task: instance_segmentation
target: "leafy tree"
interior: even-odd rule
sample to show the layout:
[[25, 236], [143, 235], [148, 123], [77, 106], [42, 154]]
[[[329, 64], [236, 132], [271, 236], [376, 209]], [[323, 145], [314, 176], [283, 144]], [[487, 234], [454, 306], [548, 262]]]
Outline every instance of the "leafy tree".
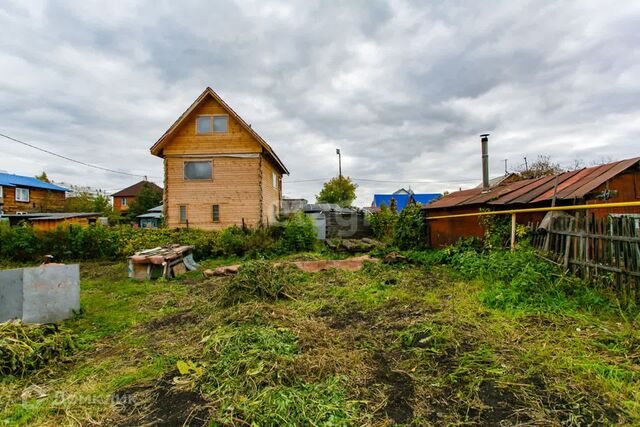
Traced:
[[340, 176], [332, 179], [324, 184], [320, 194], [316, 196], [318, 203], [328, 203], [337, 204], [343, 207], [349, 207], [356, 198], [355, 191], [357, 187], [357, 184], [353, 183], [349, 177]]
[[66, 198], [65, 203], [65, 212], [94, 212], [94, 198], [90, 193], [86, 192], [82, 192], [77, 195], [73, 197]]
[[47, 175], [45, 171], [44, 171], [39, 175], [35, 176], [35, 178], [39, 180], [47, 183], [51, 183], [51, 182]]
[[565, 171], [559, 164], [551, 161], [550, 156], [546, 155], [539, 155], [537, 159], [526, 168], [525, 165], [521, 165], [518, 170], [519, 175], [524, 179], [538, 178], [546, 176], [556, 175]]
[[146, 212], [150, 209], [159, 205], [162, 203], [163, 197], [162, 191], [146, 182], [145, 182], [134, 202], [129, 207], [129, 218], [134, 221], [137, 216]]

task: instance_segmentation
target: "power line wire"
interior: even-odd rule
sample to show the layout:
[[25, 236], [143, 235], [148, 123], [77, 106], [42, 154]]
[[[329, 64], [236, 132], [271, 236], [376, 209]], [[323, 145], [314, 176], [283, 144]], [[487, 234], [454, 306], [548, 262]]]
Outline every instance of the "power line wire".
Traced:
[[[389, 183], [422, 184], [447, 183], [452, 183], [475, 182], [480, 180], [476, 179], [465, 178], [457, 180], [445, 180], [441, 181], [437, 180], [427, 180], [429, 181], [421, 180], [382, 180], [363, 178], [350, 178], [354, 181], [359, 181], [381, 183]], [[285, 184], [301, 183], [319, 181], [327, 181], [332, 178], [317, 178], [313, 179], [290, 181], [285, 181]]]
[[[69, 161], [89, 167], [109, 172], [114, 173], [125, 175], [145, 178], [145, 180], [150, 176], [148, 175], [137, 174], [121, 171], [115, 170], [77, 160], [36, 146], [4, 134], [0, 132], [0, 136], [10, 140], [29, 147], [46, 153]], [[151, 178], [157, 178], [159, 177], [153, 176]]]

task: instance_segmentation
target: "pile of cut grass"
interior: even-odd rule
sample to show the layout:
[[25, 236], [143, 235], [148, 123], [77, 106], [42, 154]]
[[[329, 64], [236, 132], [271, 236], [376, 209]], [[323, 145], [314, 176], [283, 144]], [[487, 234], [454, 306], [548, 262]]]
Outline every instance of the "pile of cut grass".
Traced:
[[4, 376], [13, 375], [21, 376], [41, 368], [54, 361], [70, 355], [76, 351], [77, 347], [73, 337], [70, 332], [51, 324], [25, 324], [18, 320], [0, 323], [0, 374]]
[[316, 425], [337, 426], [353, 425], [357, 412], [357, 404], [349, 400], [345, 378], [338, 376], [330, 376], [319, 382], [308, 382], [295, 375], [295, 362], [300, 352], [298, 340], [291, 330], [267, 325], [244, 324], [219, 328], [206, 338], [203, 376], [199, 379], [199, 386], [205, 395], [216, 401], [217, 408], [212, 421], [227, 425], [294, 426], [307, 424], [311, 419]]

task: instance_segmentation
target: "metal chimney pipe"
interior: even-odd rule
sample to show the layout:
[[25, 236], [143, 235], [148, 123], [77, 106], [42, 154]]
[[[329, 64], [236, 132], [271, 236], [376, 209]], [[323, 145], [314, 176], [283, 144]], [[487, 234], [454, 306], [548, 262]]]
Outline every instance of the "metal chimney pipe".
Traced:
[[488, 138], [489, 134], [482, 134], [481, 137], [482, 159], [482, 184], [483, 192], [490, 191], [489, 176], [489, 171], [488, 148]]

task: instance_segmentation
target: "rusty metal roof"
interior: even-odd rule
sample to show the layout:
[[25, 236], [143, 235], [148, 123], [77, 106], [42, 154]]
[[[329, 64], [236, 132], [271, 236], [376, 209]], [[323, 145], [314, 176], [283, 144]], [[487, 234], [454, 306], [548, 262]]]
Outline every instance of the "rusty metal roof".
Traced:
[[[562, 173], [556, 176], [548, 176], [540, 178], [523, 180], [494, 186], [488, 192], [482, 192], [482, 188], [475, 188], [452, 193], [426, 205], [426, 209], [448, 208], [462, 206], [480, 205], [499, 206], [505, 205], [538, 203], [552, 200], [555, 191], [557, 200], [567, 200], [579, 198], [583, 198], [589, 193], [617, 175], [636, 165], [640, 162], [640, 156], [607, 164]], [[557, 189], [553, 190], [556, 186], [557, 177]]]

